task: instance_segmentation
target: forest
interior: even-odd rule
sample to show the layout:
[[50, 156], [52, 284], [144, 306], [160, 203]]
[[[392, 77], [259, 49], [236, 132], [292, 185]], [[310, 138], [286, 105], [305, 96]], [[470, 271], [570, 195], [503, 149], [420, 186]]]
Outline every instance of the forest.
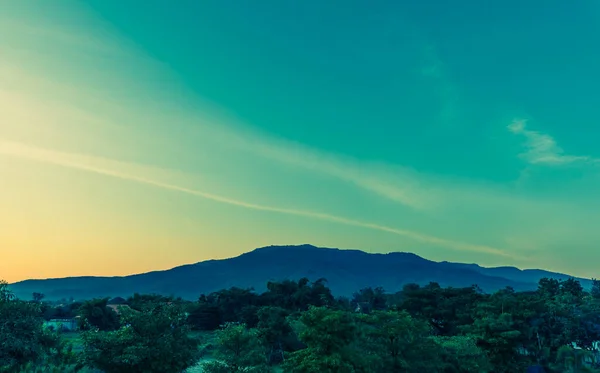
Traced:
[[[43, 294], [33, 293], [31, 299], [16, 299], [5, 282], [0, 282], [0, 372], [15, 373], [101, 372], [110, 373], [198, 372], [375, 373], [395, 372], [484, 373], [546, 372], [553, 373], [600, 372], [600, 358], [596, 341], [600, 341], [600, 281], [594, 280], [591, 289], [584, 289], [577, 280], [541, 279], [536, 291], [518, 292], [509, 287], [488, 295], [476, 286], [461, 288], [442, 287], [435, 282], [426, 285], [406, 284], [399, 292], [389, 293], [382, 288], [365, 288], [356, 291], [352, 297], [335, 297], [324, 279], [312, 280], [268, 282], [266, 291], [259, 293], [251, 289], [231, 288], [200, 296], [194, 301], [154, 294], [135, 294], [127, 299], [103, 299], [46, 301]], [[77, 331], [64, 331], [47, 323], [56, 319], [77, 321]]]

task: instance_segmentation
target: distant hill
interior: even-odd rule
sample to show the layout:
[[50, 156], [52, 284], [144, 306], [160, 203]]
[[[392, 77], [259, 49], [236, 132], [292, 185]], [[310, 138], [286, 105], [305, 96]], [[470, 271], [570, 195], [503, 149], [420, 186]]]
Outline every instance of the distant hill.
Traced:
[[[50, 301], [64, 298], [87, 299], [94, 297], [126, 297], [136, 292], [180, 296], [187, 299], [196, 299], [199, 295], [235, 286], [245, 288], [252, 287], [258, 291], [265, 291], [267, 281], [290, 279], [295, 280], [304, 277], [314, 280], [325, 277], [335, 295], [350, 295], [361, 288], [381, 286], [388, 292], [399, 291], [405, 283], [425, 284], [436, 281], [443, 286], [464, 287], [476, 284], [486, 292], [491, 292], [511, 285], [516, 290], [535, 290], [539, 279], [545, 277], [565, 279], [571, 276], [539, 270], [522, 270], [512, 267], [485, 268], [474, 264], [469, 264], [431, 261], [411, 253], [397, 252], [386, 254], [372, 254], [361, 251], [320, 248], [310, 245], [293, 246], [273, 246], [260, 248], [233, 258], [221, 260], [210, 260], [166, 270], [121, 277], [79, 277], [39, 280], [27, 280], [9, 285], [19, 298], [28, 299], [34, 291], [44, 293]], [[584, 287], [591, 287], [591, 280], [579, 279]]]

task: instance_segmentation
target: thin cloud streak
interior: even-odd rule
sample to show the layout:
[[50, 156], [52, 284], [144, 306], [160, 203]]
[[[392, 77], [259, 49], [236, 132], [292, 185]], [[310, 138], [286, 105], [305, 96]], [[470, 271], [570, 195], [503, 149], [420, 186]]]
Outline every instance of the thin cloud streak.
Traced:
[[586, 156], [565, 155], [563, 150], [550, 135], [527, 129], [527, 121], [522, 119], [515, 119], [511, 124], [507, 126], [508, 130], [514, 134], [524, 136], [526, 140], [527, 151], [519, 156], [531, 164], [560, 165], [564, 165], [579, 162], [587, 162], [598, 163], [599, 160]]
[[269, 160], [301, 168], [315, 172], [347, 182], [366, 191], [416, 210], [426, 210], [432, 208], [438, 201], [420, 181], [416, 173], [402, 167], [396, 167], [392, 169], [387, 165], [358, 161], [350, 157], [318, 150], [297, 142], [271, 136], [260, 131], [232, 117], [215, 106], [208, 104], [197, 97], [197, 102], [201, 103], [202, 110], [196, 116], [187, 114], [182, 115], [183, 121], [197, 128], [199, 138], [208, 136], [214, 138], [213, 142], [223, 143], [236, 149], [248, 152]]
[[278, 213], [316, 219], [386, 232], [426, 243], [438, 245], [457, 250], [484, 253], [516, 259], [516, 257], [496, 248], [482, 245], [477, 245], [440, 238], [411, 231], [360, 221], [323, 213], [261, 205], [238, 200], [198, 190], [167, 183], [143, 177], [92, 165], [86, 164], [86, 160], [103, 161], [99, 158], [89, 157], [43, 149], [18, 143], [0, 140], [0, 154], [82, 170], [94, 173], [140, 183], [168, 190], [181, 192], [217, 202], [255, 210]]
[[353, 184], [356, 186], [390, 200], [418, 210], [428, 208], [431, 204], [430, 197], [426, 196], [423, 189], [419, 191], [419, 184], [416, 179], [399, 172], [394, 176], [376, 171], [371, 165], [363, 164], [339, 156], [317, 151], [298, 144], [284, 143], [278, 144], [263, 138], [262, 141], [255, 142], [255, 151], [259, 154], [269, 158], [325, 174]]
[[[32, 116], [21, 109], [26, 103], [39, 108], [42, 104], [46, 113], [37, 116], [48, 122], [48, 111], [57, 124], [74, 115], [94, 125], [116, 129], [120, 126], [89, 112], [79, 110], [75, 107], [67, 107], [63, 102], [80, 102], [87, 103], [93, 101], [96, 108], [107, 115], [133, 121], [142, 120], [147, 121], [149, 116], [164, 131], [168, 125], [172, 129], [173, 116], [178, 118], [176, 122], [193, 138], [214, 143], [219, 143], [276, 162], [301, 168], [328, 176], [351, 184], [366, 191], [416, 210], [428, 210], [439, 202], [431, 192], [419, 181], [419, 177], [405, 168], [396, 167], [392, 170], [389, 166], [360, 161], [337, 154], [321, 151], [299, 143], [274, 137], [262, 132], [243, 122], [198, 97], [194, 97], [194, 102], [202, 109], [191, 112], [171, 102], [162, 102], [161, 106], [150, 109], [145, 108], [145, 115], [141, 118], [132, 108], [125, 109], [105, 100], [94, 100], [95, 95], [84, 90], [71, 89], [39, 77], [34, 74], [27, 74], [24, 70], [0, 63], [0, 81], [14, 82], [19, 80], [21, 92], [26, 81], [26, 91], [19, 96], [12, 92], [0, 92], [0, 96], [4, 96], [10, 111], [18, 111], [21, 116]], [[54, 91], [54, 97], [64, 97], [61, 102], [47, 102], [47, 99], [37, 99], [31, 92], [43, 93]], [[167, 132], [165, 136], [156, 134], [157, 137], [169, 137]], [[169, 124], [158, 124], [161, 120]], [[170, 113], [171, 117], [166, 117], [165, 113]], [[8, 132], [14, 132], [14, 128]]]
[[[198, 138], [204, 138], [212, 136], [221, 137], [220, 142], [236, 147], [267, 159], [302, 168], [344, 181], [366, 191], [416, 210], [427, 210], [439, 203], [430, 190], [426, 190], [417, 177], [404, 168], [396, 167], [391, 171], [388, 167], [359, 161], [346, 157], [316, 150], [304, 145], [281, 139], [274, 138], [268, 134], [262, 133], [236, 118], [232, 118], [214, 105], [203, 101], [192, 92], [185, 90], [185, 95], [192, 97], [196, 107], [201, 106], [202, 110], [195, 116], [190, 116], [186, 109], [174, 104], [179, 98], [170, 98], [169, 102], [158, 99], [164, 112], [180, 111], [182, 120], [199, 129], [202, 133]], [[27, 24], [15, 29], [21, 34], [36, 35], [47, 31], [52, 37], [52, 45], [67, 46], [72, 50], [79, 50], [83, 41], [94, 40], [93, 47], [95, 52], [108, 56], [120, 55], [123, 64], [137, 66], [137, 70], [147, 71], [154, 76], [160, 73], [165, 76], [165, 81], [171, 81], [176, 87], [178, 79], [175, 73], [120, 37], [97, 37], [90, 31], [81, 36], [63, 26], [51, 25], [46, 23], [33, 27]], [[75, 86], [70, 86], [63, 79], [59, 82], [48, 80], [47, 76], [42, 77], [24, 69], [17, 64], [9, 64], [0, 62], [0, 80], [8, 82], [22, 90], [41, 92], [52, 92], [52, 97], [56, 97], [58, 92], [66, 98], [65, 102], [82, 101], [87, 104], [92, 101], [95, 111], [101, 106], [105, 112], [122, 111], [121, 103], [108, 103], [106, 97], [96, 99], [97, 92], [93, 94], [88, 83], [85, 90]], [[109, 85], [115, 84], [115, 91], [122, 91], [124, 74], [115, 71]], [[150, 91], [155, 87], [143, 87], [144, 91]], [[30, 60], [39, 59], [34, 55], [29, 56]], [[107, 82], [102, 80], [102, 85], [106, 90]], [[123, 96], [136, 97], [135, 93]], [[102, 125], [111, 126], [110, 121]], [[144, 112], [148, 113], [148, 108], [144, 107]], [[122, 121], [123, 113], [118, 114]], [[166, 124], [171, 128], [173, 123]], [[13, 22], [18, 26], [21, 22]], [[65, 71], [69, 70], [65, 65]]]
[[34, 39], [44, 40], [47, 46], [50, 39], [53, 44], [62, 44], [82, 50], [114, 55], [126, 55], [125, 49], [117, 47], [118, 43], [108, 43], [106, 34], [102, 38], [98, 38], [80, 29], [76, 30], [68, 30], [51, 27], [44, 25], [30, 23], [9, 18], [1, 18], [0, 26], [0, 30], [4, 32], [11, 32], [11, 34]]

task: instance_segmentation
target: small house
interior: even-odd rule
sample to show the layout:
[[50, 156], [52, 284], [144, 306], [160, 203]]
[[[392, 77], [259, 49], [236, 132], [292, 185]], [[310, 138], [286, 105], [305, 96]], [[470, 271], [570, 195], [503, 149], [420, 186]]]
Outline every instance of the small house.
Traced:
[[44, 323], [44, 327], [45, 326], [54, 330], [63, 332], [67, 332], [76, 331], [78, 327], [78, 317], [74, 318], [58, 319], [52, 319]]
[[128, 305], [124, 304], [107, 304], [107, 307], [111, 309], [118, 315], [120, 315], [122, 310], [126, 309], [129, 310], [133, 310], [134, 312], [138, 312], [136, 310], [130, 309], [132, 308]]

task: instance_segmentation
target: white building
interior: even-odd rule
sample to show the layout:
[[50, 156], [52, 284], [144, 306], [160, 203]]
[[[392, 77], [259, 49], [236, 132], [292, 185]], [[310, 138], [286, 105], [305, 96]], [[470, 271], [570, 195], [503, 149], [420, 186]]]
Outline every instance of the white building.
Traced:
[[73, 331], [77, 330], [77, 318], [71, 318], [69, 319], [52, 319], [44, 323], [44, 326], [51, 328], [57, 331]]

